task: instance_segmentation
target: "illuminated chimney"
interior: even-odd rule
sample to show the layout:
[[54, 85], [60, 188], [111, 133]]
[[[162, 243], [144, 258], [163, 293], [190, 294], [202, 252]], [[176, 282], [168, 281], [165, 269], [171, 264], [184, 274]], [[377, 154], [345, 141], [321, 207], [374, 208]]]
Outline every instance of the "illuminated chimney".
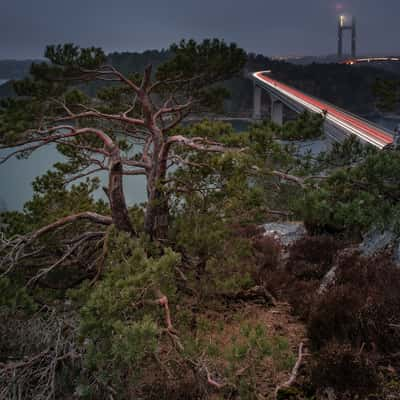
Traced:
[[351, 50], [351, 54], [352, 58], [356, 58], [356, 21], [355, 17], [352, 17], [351, 21], [351, 25], [347, 24], [346, 23], [346, 18], [344, 15], [340, 15], [338, 19], [338, 58], [342, 58], [343, 56], [343, 32], [346, 30], [351, 30], [352, 35]]

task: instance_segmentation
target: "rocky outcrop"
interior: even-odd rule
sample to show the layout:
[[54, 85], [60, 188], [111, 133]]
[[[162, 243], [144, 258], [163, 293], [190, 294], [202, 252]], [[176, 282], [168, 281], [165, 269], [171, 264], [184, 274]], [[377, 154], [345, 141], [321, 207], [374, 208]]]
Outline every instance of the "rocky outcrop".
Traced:
[[288, 222], [284, 223], [269, 223], [262, 225], [265, 231], [264, 236], [269, 236], [276, 240], [286, 247], [305, 236], [307, 233], [303, 223], [299, 222]]
[[362, 255], [367, 257], [372, 256], [378, 254], [383, 251], [391, 251], [393, 255], [393, 260], [396, 265], [400, 267], [400, 237], [396, 233], [389, 229], [383, 230], [377, 229], [373, 229], [367, 233], [364, 237], [362, 242], [359, 246], [359, 249]]

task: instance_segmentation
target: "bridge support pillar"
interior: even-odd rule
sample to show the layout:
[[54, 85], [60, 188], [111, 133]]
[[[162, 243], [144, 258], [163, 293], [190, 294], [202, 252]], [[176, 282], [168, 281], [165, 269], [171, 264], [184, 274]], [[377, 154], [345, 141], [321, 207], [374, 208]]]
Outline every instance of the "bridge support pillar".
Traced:
[[277, 99], [273, 96], [271, 96], [271, 121], [276, 124], [279, 125], [283, 125], [283, 103], [279, 100]]
[[253, 119], [258, 120], [262, 119], [261, 118], [261, 94], [262, 96], [261, 88], [254, 83], [253, 98]]

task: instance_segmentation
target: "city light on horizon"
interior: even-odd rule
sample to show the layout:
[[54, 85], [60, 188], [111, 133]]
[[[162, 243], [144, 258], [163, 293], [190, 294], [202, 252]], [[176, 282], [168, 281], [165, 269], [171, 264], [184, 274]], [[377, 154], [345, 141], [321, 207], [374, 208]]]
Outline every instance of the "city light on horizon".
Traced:
[[337, 3], [335, 7], [336, 7], [336, 11], [338, 11], [338, 12], [343, 10], [344, 8], [344, 7], [343, 3]]

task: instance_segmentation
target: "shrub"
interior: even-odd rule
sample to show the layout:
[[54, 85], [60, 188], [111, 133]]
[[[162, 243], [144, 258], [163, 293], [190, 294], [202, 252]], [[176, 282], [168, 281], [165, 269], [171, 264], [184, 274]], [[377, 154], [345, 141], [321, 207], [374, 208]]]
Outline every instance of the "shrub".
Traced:
[[264, 228], [261, 226], [253, 224], [244, 225], [236, 224], [232, 224], [231, 228], [235, 236], [243, 238], [253, 238], [256, 236], [260, 235], [264, 232]]
[[287, 285], [287, 286], [283, 292], [284, 297], [291, 305], [295, 314], [299, 315], [303, 320], [307, 320], [309, 316], [310, 310], [315, 299], [317, 294], [317, 290], [319, 286], [319, 281], [315, 280], [301, 281], [293, 279], [291, 283]]
[[[144, 361], [159, 348], [160, 332], [165, 323], [159, 307], [154, 304], [155, 296], [154, 289], [159, 289], [173, 301], [175, 292], [174, 268], [179, 261], [179, 255], [166, 248], [164, 255], [158, 258], [149, 258], [139, 243], [126, 234], [118, 233], [113, 236], [110, 242], [110, 250], [107, 260], [107, 271], [102, 281], [98, 282], [86, 297], [81, 313], [81, 321], [80, 332], [86, 344], [86, 366], [97, 375], [97, 381], [105, 384], [111, 382], [121, 389], [120, 394], [123, 398], [126, 383], [132, 384], [144, 370]], [[82, 296], [87, 288], [82, 288]], [[161, 320], [161, 328], [157, 322]]]
[[307, 319], [318, 288], [320, 284], [320, 280], [328, 271], [332, 266], [334, 258], [342, 243], [329, 236], [309, 236], [296, 241], [290, 248], [289, 253], [289, 257], [286, 262], [286, 266], [279, 268], [281, 248], [278, 243], [271, 238], [263, 238], [254, 243], [254, 247], [258, 250], [257, 254], [262, 267], [260, 270], [261, 281], [272, 294], [289, 302], [293, 308], [296, 314], [300, 315], [302, 318]]
[[350, 281], [354, 292], [358, 293], [362, 298], [362, 305], [359, 309], [355, 311], [359, 316], [362, 337], [358, 340], [369, 343], [380, 351], [386, 353], [391, 353], [400, 351], [400, 331], [398, 327], [400, 324], [400, 315], [398, 310], [400, 310], [400, 270], [393, 263], [389, 254], [382, 254], [382, 255], [367, 259], [360, 257], [351, 257], [345, 258], [339, 266], [337, 277], [337, 285], [344, 285]]
[[374, 362], [370, 360], [362, 353], [353, 350], [352, 346], [348, 344], [343, 344], [331, 343], [325, 347], [317, 354], [312, 366], [312, 378], [313, 384], [320, 388], [324, 388], [331, 387], [342, 393], [347, 392], [360, 396], [371, 393], [377, 388], [378, 382], [378, 378]]
[[384, 256], [368, 259], [353, 255], [343, 258], [339, 264], [336, 279], [336, 286], [328, 291], [313, 304], [308, 323], [309, 334], [314, 346], [318, 349], [333, 338], [341, 342], [347, 342], [359, 348], [363, 342], [370, 350], [374, 348], [385, 353], [400, 351], [400, 330], [395, 328], [400, 324], [400, 316], [398, 312], [400, 308], [400, 271], [391, 264], [389, 256]]
[[376, 226], [389, 226], [398, 232], [400, 231], [399, 206], [398, 198], [399, 188], [400, 160], [400, 152], [385, 152], [380, 151], [369, 155], [362, 161], [351, 167], [337, 169], [332, 174], [317, 185], [309, 187], [297, 205], [300, 218], [305, 221], [306, 226], [315, 232], [322, 231], [340, 232], [351, 237], [359, 237], [363, 233]]
[[338, 249], [339, 249], [341, 244], [331, 236], [324, 235], [322, 236], [308, 236], [298, 240], [292, 246], [290, 250], [290, 256], [287, 263], [288, 269], [296, 278], [305, 280], [320, 279], [327, 273], [331, 266]]
[[287, 140], [306, 140], [319, 138], [323, 133], [322, 129], [325, 116], [315, 114], [305, 111], [295, 120], [286, 122], [283, 126], [281, 130], [281, 135], [282, 139]]
[[356, 344], [360, 335], [360, 322], [358, 318], [358, 312], [361, 308], [364, 300], [363, 295], [358, 292], [349, 284], [333, 288], [323, 297], [320, 297], [311, 307], [308, 323], [308, 333], [313, 347], [319, 349], [328, 342], [333, 339], [339, 340], [341, 342], [350, 342]]
[[20, 282], [16, 282], [7, 277], [0, 277], [0, 314], [6, 314], [15, 315], [16, 311], [21, 311], [29, 313], [35, 311], [37, 307], [33, 299], [29, 294], [25, 287], [22, 286]]
[[259, 237], [253, 241], [253, 248], [255, 253], [258, 269], [258, 273], [262, 275], [264, 273], [270, 271], [276, 271], [279, 265], [282, 248], [279, 242], [272, 238], [267, 236], [262, 236], [264, 237]]

